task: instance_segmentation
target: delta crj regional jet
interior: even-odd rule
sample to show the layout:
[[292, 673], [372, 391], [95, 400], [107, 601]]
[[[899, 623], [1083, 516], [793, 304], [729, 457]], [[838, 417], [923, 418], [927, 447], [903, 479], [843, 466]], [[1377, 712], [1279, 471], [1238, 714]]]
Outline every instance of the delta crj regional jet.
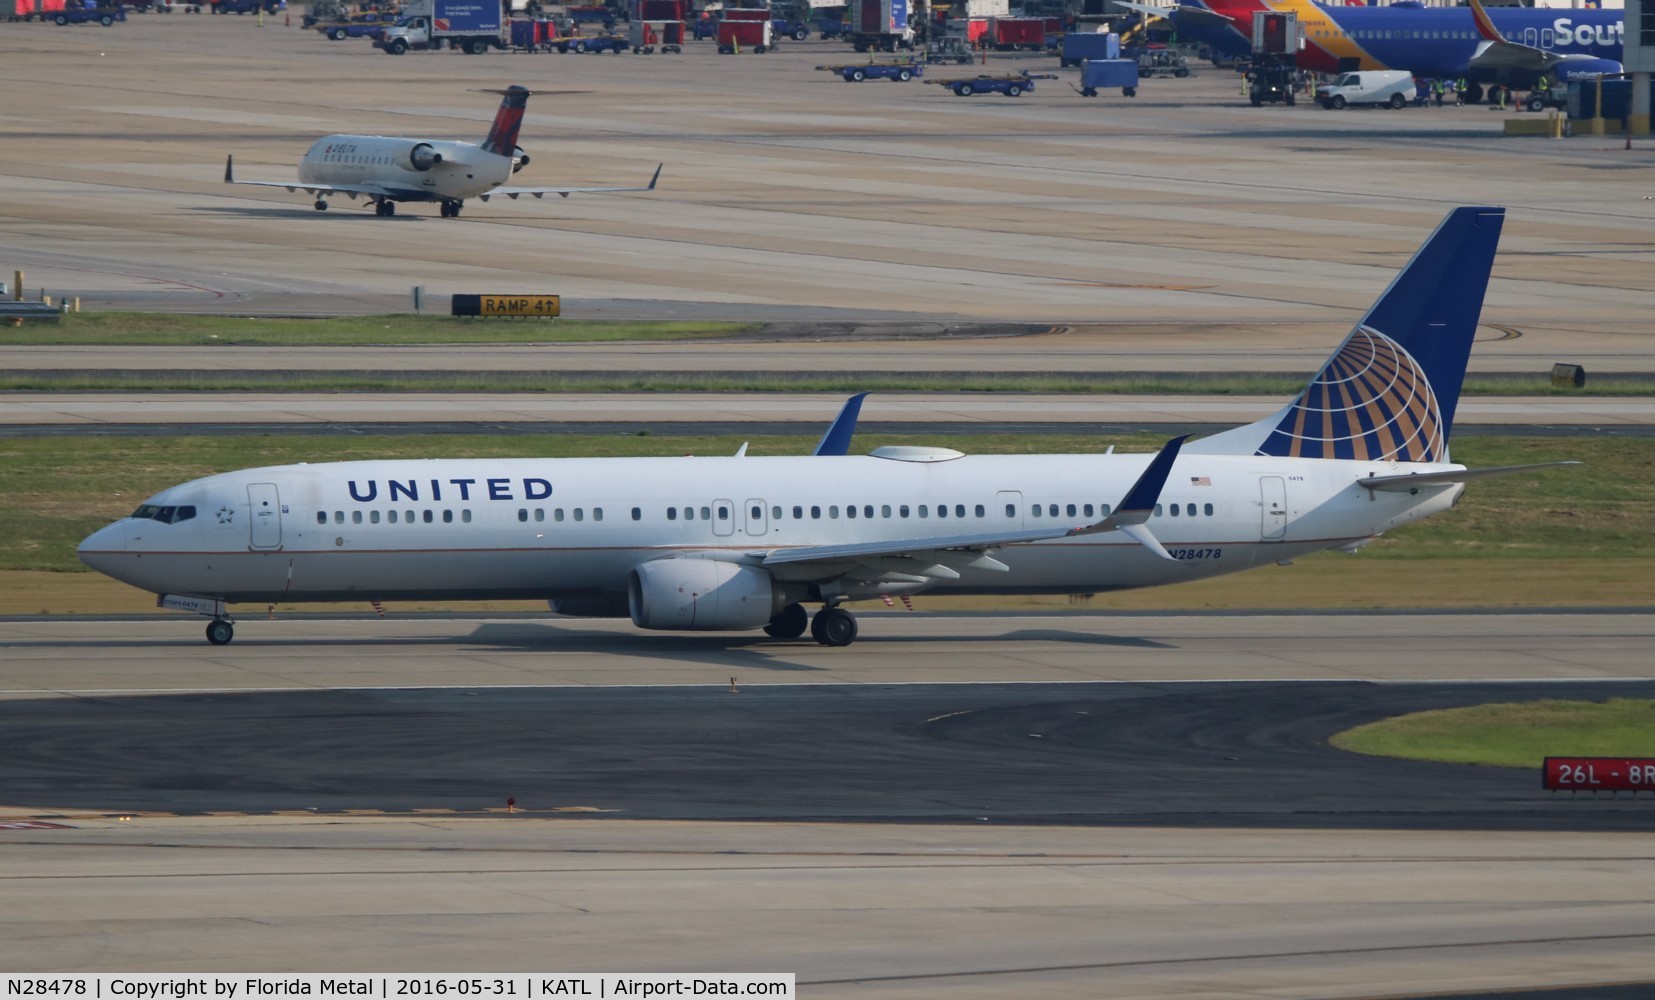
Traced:
[[240, 602], [544, 599], [560, 614], [629, 618], [646, 630], [757, 630], [787, 639], [809, 631], [822, 645], [847, 646], [859, 630], [843, 602], [926, 591], [981, 594], [1084, 593], [1175, 583], [1273, 564], [1327, 548], [1353, 552], [1388, 530], [1451, 508], [1470, 480], [1574, 462], [1470, 470], [1449, 461], [1449, 435], [1504, 216], [1504, 209], [1467, 207], [1453, 210], [1300, 394], [1274, 416], [1197, 441], [1173, 438], [1156, 454], [969, 456], [942, 447], [882, 447], [863, 457], [845, 454], [857, 397], [811, 456], [564, 459], [361, 461], [262, 468], [213, 475], [164, 490], [81, 543], [79, 557], [95, 570], [160, 595], [160, 606], [211, 616], [206, 638], [221, 645], [234, 637], [227, 606]]
[[297, 182], [247, 181], [234, 178], [233, 155], [226, 158], [224, 183], [306, 191], [315, 196], [314, 209], [325, 212], [329, 195], [343, 194], [353, 199], [366, 198], [380, 216], [394, 216], [397, 202], [439, 202], [441, 217], [459, 217], [466, 198], [479, 198], [557, 195], [565, 197], [572, 193], [653, 191], [661, 173], [660, 164], [648, 185], [625, 187], [506, 187], [502, 185], [531, 161], [517, 142], [530, 90], [514, 85], [502, 91], [485, 91], [504, 95], [487, 137], [481, 145], [459, 141], [334, 134], [316, 140], [299, 162]]

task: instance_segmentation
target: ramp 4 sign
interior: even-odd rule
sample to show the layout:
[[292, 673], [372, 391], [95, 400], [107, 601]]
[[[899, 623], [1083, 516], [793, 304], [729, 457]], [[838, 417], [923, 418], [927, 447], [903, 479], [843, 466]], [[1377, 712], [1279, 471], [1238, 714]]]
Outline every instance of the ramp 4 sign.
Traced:
[[512, 295], [490, 294], [466, 295], [456, 294], [451, 297], [451, 315], [473, 317], [551, 318], [560, 316], [560, 295]]
[[1546, 757], [1543, 766], [1543, 787], [1549, 790], [1635, 792], [1647, 790], [1655, 792], [1655, 759]]

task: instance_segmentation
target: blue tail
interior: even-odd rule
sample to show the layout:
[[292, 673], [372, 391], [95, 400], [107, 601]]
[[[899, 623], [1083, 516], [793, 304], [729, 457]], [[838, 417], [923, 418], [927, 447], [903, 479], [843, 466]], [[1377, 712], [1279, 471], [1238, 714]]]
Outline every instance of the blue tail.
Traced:
[[1449, 437], [1504, 218], [1503, 208], [1466, 207], [1453, 209], [1297, 399], [1272, 418], [1210, 438], [1185, 449], [1193, 453], [1250, 453], [1270, 456], [1418, 462], [1447, 461]]

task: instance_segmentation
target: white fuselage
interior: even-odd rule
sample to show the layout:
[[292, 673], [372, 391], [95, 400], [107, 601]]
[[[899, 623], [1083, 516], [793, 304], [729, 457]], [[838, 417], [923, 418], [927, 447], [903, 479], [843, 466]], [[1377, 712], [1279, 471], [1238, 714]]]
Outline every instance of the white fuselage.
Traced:
[[[261, 468], [211, 476], [168, 489], [145, 503], [170, 515], [123, 518], [91, 536], [80, 546], [82, 560], [102, 572], [148, 591], [236, 602], [438, 599], [551, 598], [623, 593], [634, 566], [670, 555], [752, 562], [777, 549], [1085, 525], [1102, 519], [1144, 470], [1151, 455], [966, 456], [946, 461], [915, 462], [874, 457], [558, 459], [375, 461]], [[1390, 528], [1450, 507], [1463, 486], [1425, 486], [1416, 493], [1372, 491], [1355, 483], [1360, 477], [1460, 467], [1217, 455], [1180, 456], [1148, 526], [1176, 561], [1169, 562], [1117, 532], [1006, 546], [993, 556], [1006, 570], [964, 567], [956, 579], [938, 579], [888, 592], [1079, 593], [1172, 583], [1246, 569], [1329, 548], [1353, 548]], [[823, 580], [820, 564], [769, 569], [779, 583]]]
[[[300, 183], [354, 187], [381, 187], [384, 193], [402, 200], [462, 201], [485, 193], [504, 184], [512, 174], [513, 158], [485, 151], [478, 145], [467, 142], [353, 135], [329, 135], [315, 142], [300, 161], [298, 172]], [[425, 170], [415, 164], [423, 158], [430, 164]], [[440, 157], [440, 161], [428, 162], [430, 157]]]

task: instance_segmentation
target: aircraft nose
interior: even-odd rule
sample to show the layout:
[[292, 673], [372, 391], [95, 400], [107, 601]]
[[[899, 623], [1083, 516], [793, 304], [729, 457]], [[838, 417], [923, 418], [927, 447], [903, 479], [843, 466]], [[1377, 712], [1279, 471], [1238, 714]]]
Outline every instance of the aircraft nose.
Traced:
[[87, 567], [110, 575], [127, 548], [128, 526], [126, 519], [105, 526], [84, 539], [77, 548], [77, 555]]

